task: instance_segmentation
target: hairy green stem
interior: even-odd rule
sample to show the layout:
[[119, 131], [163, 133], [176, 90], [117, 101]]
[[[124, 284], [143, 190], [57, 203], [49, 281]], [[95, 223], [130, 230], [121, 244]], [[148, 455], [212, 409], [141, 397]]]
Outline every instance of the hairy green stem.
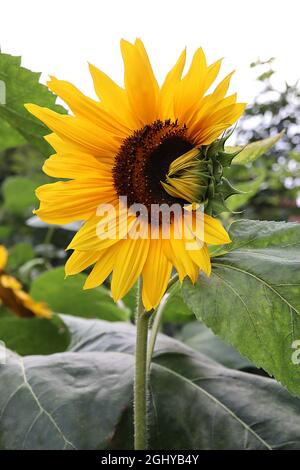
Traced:
[[136, 338], [135, 361], [134, 399], [134, 444], [135, 450], [146, 450], [148, 441], [147, 434], [148, 430], [147, 423], [147, 406], [148, 384], [147, 359], [147, 351], [148, 329], [150, 314], [144, 311], [142, 300], [142, 283], [139, 279], [137, 304], [136, 325]]

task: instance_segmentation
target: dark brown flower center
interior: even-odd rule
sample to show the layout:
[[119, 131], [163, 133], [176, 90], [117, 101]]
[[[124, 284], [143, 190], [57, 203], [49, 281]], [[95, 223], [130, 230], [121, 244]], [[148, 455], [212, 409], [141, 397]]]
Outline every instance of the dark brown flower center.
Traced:
[[180, 202], [183, 205], [186, 201], [176, 199], [169, 195], [163, 188], [161, 184], [164, 180], [170, 165], [174, 160], [194, 147], [194, 143], [187, 136], [187, 130], [186, 126], [179, 126], [177, 122], [172, 122], [168, 120], [164, 122], [158, 120], [149, 125], [147, 125], [141, 129], [134, 132], [133, 135], [125, 139], [116, 157], [115, 165], [113, 171], [114, 183], [118, 196], [127, 196], [127, 201], [129, 206], [136, 204], [144, 204], [149, 211], [152, 204], [167, 204], [171, 205], [176, 202]]

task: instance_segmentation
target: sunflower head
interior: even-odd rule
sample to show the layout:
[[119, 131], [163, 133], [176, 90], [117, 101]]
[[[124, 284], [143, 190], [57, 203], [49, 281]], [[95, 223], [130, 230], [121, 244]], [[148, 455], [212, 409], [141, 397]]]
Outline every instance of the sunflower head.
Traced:
[[[96, 67], [89, 66], [99, 100], [91, 100], [70, 83], [52, 77], [47, 85], [67, 103], [71, 111], [71, 115], [62, 115], [35, 105], [26, 105], [29, 110], [54, 132], [46, 138], [57, 152], [45, 162], [43, 169], [48, 175], [69, 180], [39, 187], [36, 193], [42, 204], [36, 212], [45, 222], [59, 224], [79, 220], [85, 222], [68, 247], [74, 250], [66, 265], [67, 274], [75, 274], [94, 264], [85, 286], [89, 288], [99, 285], [112, 273], [111, 289], [113, 297], [118, 300], [130, 289], [140, 275], [143, 277], [143, 301], [147, 310], [156, 307], [165, 291], [172, 269], [177, 269], [181, 281], [187, 275], [195, 282], [200, 271], [210, 275], [210, 262], [207, 245], [228, 243], [230, 239], [221, 224], [214, 216], [225, 208], [224, 200], [236, 191], [223, 176], [223, 168], [229, 165], [233, 156], [224, 152], [224, 144], [228, 134], [223, 134], [243, 113], [245, 105], [237, 102], [236, 94], [227, 96], [231, 75], [227, 76], [212, 88], [221, 67], [221, 59], [208, 65], [202, 48], [196, 51], [187, 72], [183, 73], [186, 57], [183, 51], [161, 85], [158, 84], [142, 41], [138, 38], [134, 44], [121, 40], [121, 50], [124, 62], [124, 88], [118, 85]], [[168, 238], [161, 228], [161, 217], [152, 220], [153, 208], [159, 213], [161, 206], [180, 208], [171, 218]], [[187, 205], [191, 208], [192, 221], [188, 222], [179, 219]], [[143, 236], [131, 237], [138, 223], [143, 226]], [[104, 218], [100, 205], [111, 205], [110, 214]], [[131, 210], [137, 204], [143, 213], [142, 223], [137, 212]], [[197, 230], [195, 222], [199, 218], [202, 222], [202, 230]], [[204, 209], [199, 216], [194, 209], [199, 206]], [[156, 225], [156, 237], [152, 236], [151, 228]], [[193, 250], [187, 240], [195, 240]], [[98, 236], [103, 229], [108, 237]], [[119, 205], [120, 197], [126, 200], [125, 204]], [[179, 227], [183, 235], [176, 238]]]

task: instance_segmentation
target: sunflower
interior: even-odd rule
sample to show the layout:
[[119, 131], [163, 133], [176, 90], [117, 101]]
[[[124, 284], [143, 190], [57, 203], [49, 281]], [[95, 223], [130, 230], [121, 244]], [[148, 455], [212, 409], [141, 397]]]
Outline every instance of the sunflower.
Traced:
[[36, 302], [28, 293], [24, 291], [20, 282], [14, 277], [8, 274], [4, 271], [8, 258], [8, 253], [6, 248], [2, 245], [0, 245], [0, 301], [16, 314], [17, 316], [24, 317], [35, 317], [33, 316], [43, 317], [48, 319], [52, 317], [52, 312], [44, 302]]
[[[48, 176], [69, 180], [43, 185], [36, 190], [41, 204], [36, 213], [44, 222], [63, 225], [79, 219], [83, 224], [67, 248], [74, 250], [66, 264], [66, 275], [73, 275], [94, 265], [83, 288], [93, 288], [101, 284], [112, 272], [111, 289], [114, 301], [121, 299], [142, 275], [142, 300], [147, 311], [158, 305], [167, 287], [173, 267], [177, 270], [181, 282], [187, 275], [194, 284], [201, 270], [209, 277], [211, 270], [208, 246], [230, 243], [228, 234], [214, 214], [212, 202], [224, 197], [224, 187], [228, 189], [222, 174], [222, 164], [228, 157], [224, 151], [224, 133], [243, 113], [246, 104], [237, 103], [236, 93], [226, 97], [232, 73], [228, 75], [212, 90], [221, 66], [221, 59], [208, 66], [202, 48], [196, 50], [187, 73], [183, 75], [187, 51], [182, 52], [173, 68], [168, 73], [162, 85], [158, 84], [142, 41], [138, 39], [132, 44], [122, 39], [121, 48], [124, 64], [124, 87], [120, 86], [92, 64], [90, 70], [98, 100], [87, 97], [69, 82], [50, 77], [48, 87], [66, 102], [72, 114], [62, 115], [34, 104], [26, 105], [27, 109], [49, 127], [53, 133], [45, 137], [56, 153], [46, 160], [43, 169]], [[170, 206], [176, 204], [192, 213], [192, 222], [187, 224], [174, 213], [170, 219], [169, 237], [164, 236], [159, 216], [154, 223], [150, 216], [152, 206]], [[145, 207], [144, 219], [129, 209], [136, 204]], [[105, 218], [99, 207], [107, 204], [114, 209]], [[133, 230], [136, 234], [138, 224], [144, 236], [129, 236]], [[198, 216], [202, 222], [202, 229], [198, 230], [195, 220]], [[195, 205], [204, 208], [200, 216], [196, 215]], [[178, 237], [175, 233], [183, 226], [185, 235]], [[105, 233], [115, 235], [104, 237], [98, 234], [102, 227]], [[192, 247], [187, 241], [186, 237], [194, 242]], [[151, 236], [154, 225], [156, 236]]]

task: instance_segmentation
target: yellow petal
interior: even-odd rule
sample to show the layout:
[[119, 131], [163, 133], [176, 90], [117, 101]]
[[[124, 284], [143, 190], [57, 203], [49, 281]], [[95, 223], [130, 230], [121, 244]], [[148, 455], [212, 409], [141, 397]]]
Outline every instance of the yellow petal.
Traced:
[[234, 72], [233, 70], [232, 72], [227, 75], [217, 86], [212, 94], [215, 99], [218, 100], [224, 98], [228, 90], [230, 83], [231, 78]]
[[48, 175], [57, 178], [75, 179], [92, 178], [98, 177], [107, 181], [113, 182], [112, 177], [112, 166], [100, 162], [96, 158], [89, 154], [77, 153], [72, 153], [54, 154], [46, 160], [43, 166], [43, 171]]
[[204, 271], [207, 276], [210, 276], [211, 272], [211, 265], [209, 253], [208, 249], [206, 244], [203, 244], [203, 246], [197, 249], [192, 250], [188, 250], [189, 255], [196, 265], [203, 271]]
[[159, 116], [161, 120], [171, 119], [175, 118], [174, 114], [173, 103], [174, 95], [182, 74], [184, 67], [186, 59], [186, 49], [181, 54], [179, 58], [173, 68], [169, 72], [166, 77], [160, 91], [159, 100]]
[[[52, 133], [45, 136], [44, 137], [44, 138], [53, 148], [57, 153], [73, 153], [75, 152], [81, 154], [87, 154], [87, 151], [83, 152], [82, 148], [76, 144], [76, 143], [65, 140], [61, 138], [56, 134]], [[92, 157], [92, 154], [88, 154], [91, 155]]]
[[51, 76], [51, 80], [47, 82], [48, 87], [56, 94], [68, 104], [72, 112], [76, 115], [81, 116], [89, 120], [93, 123], [110, 133], [121, 138], [126, 138], [130, 132], [129, 128], [123, 124], [113, 116], [109, 114], [106, 110], [102, 109], [99, 103], [81, 93], [75, 86], [68, 82], [63, 80], [59, 80]]
[[115, 262], [116, 257], [120, 249], [120, 242], [110, 247], [105, 250], [100, 251], [99, 258], [91, 272], [88, 277], [84, 285], [84, 289], [89, 289], [94, 288], [102, 284], [111, 273]]
[[83, 225], [74, 237], [67, 249], [73, 249], [81, 251], [98, 251], [110, 247], [120, 240], [126, 237], [136, 218], [132, 216], [125, 217], [123, 211], [119, 214], [115, 203], [116, 211], [110, 210], [106, 217], [94, 216]]
[[159, 88], [151, 67], [147, 54], [141, 41], [138, 39], [134, 45], [122, 39], [121, 44], [121, 48], [124, 64], [124, 81], [129, 103], [132, 111], [137, 117], [141, 126], [148, 124], [156, 120], [158, 112], [157, 105]]
[[154, 308], [156, 308], [165, 292], [169, 281], [172, 269], [172, 264], [166, 257], [163, 251], [162, 240], [160, 239], [154, 239], [150, 241], [148, 256], [142, 273], [143, 277], [143, 302], [147, 310]]
[[121, 299], [130, 289], [134, 285], [142, 271], [148, 255], [149, 245], [150, 241], [149, 238], [145, 239], [142, 238], [134, 239], [129, 238], [120, 242], [120, 248], [113, 267], [112, 283], [111, 284], [112, 295], [115, 301]]
[[208, 127], [203, 127], [198, 133], [194, 135], [194, 139], [196, 140], [198, 146], [201, 145], [208, 145], [210, 144], [220, 136], [225, 130], [229, 128], [231, 124], [229, 122], [226, 122]]
[[49, 109], [32, 104], [25, 105], [25, 108], [44, 123], [61, 138], [77, 145], [84, 151], [90, 152], [93, 156], [99, 156], [106, 155], [109, 161], [114, 157], [118, 150], [120, 142], [117, 137], [113, 137], [112, 135], [107, 135], [106, 131], [98, 127], [91, 122], [81, 117], [77, 117], [66, 115], [62, 115]]
[[89, 65], [90, 72], [93, 80], [95, 91], [101, 102], [101, 105], [103, 109], [108, 111], [112, 116], [116, 117], [119, 121], [127, 126], [132, 130], [138, 128], [138, 122], [136, 118], [131, 112], [127, 95], [125, 89], [116, 84], [114, 81], [103, 72], [94, 66], [90, 64]]
[[20, 284], [18, 280], [11, 276], [6, 274], [2, 274], [0, 280], [1, 278], [1, 286], [2, 286], [7, 289], [12, 289], [13, 291], [17, 291], [21, 289], [22, 289], [22, 285]]
[[68, 259], [65, 265], [65, 272], [67, 276], [76, 274], [84, 270], [88, 267], [93, 264], [98, 260], [100, 256], [100, 252], [90, 251], [76, 251], [76, 249]]
[[222, 224], [218, 219], [199, 211], [193, 213], [193, 219], [185, 218], [184, 221], [185, 225], [184, 230], [188, 230], [187, 235], [191, 239], [190, 233], [198, 238], [199, 240], [208, 244], [216, 245], [230, 243], [231, 241], [229, 236]]
[[174, 111], [175, 115], [182, 123], [186, 123], [188, 116], [191, 112], [191, 108], [198, 102], [205, 92], [205, 84], [207, 76], [207, 68], [205, 55], [201, 47], [195, 53], [188, 71], [179, 84], [176, 91], [174, 99]]
[[41, 202], [40, 207], [35, 213], [44, 221], [53, 224], [62, 224], [71, 222], [77, 220], [86, 220], [96, 213], [98, 206], [101, 204], [109, 203], [115, 200], [115, 195], [112, 189], [110, 180], [107, 181], [100, 178], [86, 179], [69, 181], [43, 185], [36, 190], [36, 195]]
[[7, 263], [8, 253], [6, 247], [2, 245], [0, 245], [0, 270], [3, 270], [5, 267]]
[[208, 215], [209, 214], [204, 214], [204, 240], [206, 243], [216, 245], [230, 243], [231, 240], [227, 232], [219, 220]]

